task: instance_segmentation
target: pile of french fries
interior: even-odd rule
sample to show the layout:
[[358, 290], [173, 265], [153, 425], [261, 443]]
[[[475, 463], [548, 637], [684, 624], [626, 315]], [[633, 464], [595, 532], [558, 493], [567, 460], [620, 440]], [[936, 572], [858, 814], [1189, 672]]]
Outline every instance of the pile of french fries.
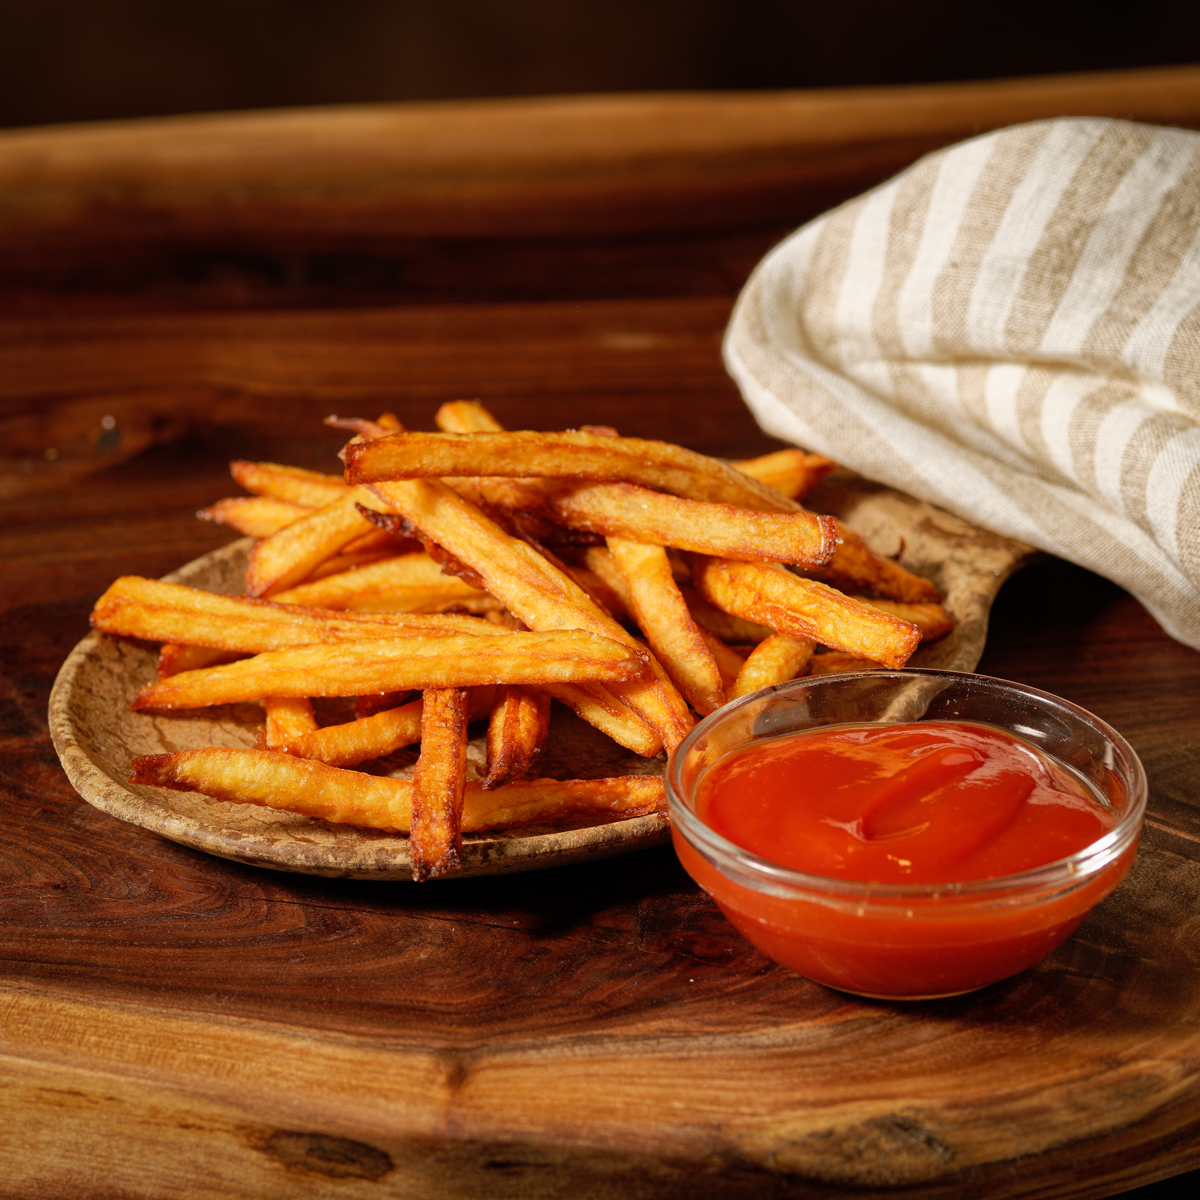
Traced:
[[[173, 710], [254, 701], [266, 710], [258, 748], [184, 751], [135, 759], [132, 782], [280, 808], [322, 819], [408, 834], [414, 879], [431, 879], [461, 865], [462, 833], [545, 823], [583, 823], [664, 811], [663, 782], [656, 774], [567, 781], [532, 777], [549, 731], [552, 697], [631, 752], [650, 757], [676, 748], [697, 720], [733, 698], [798, 675], [902, 666], [920, 641], [945, 635], [953, 624], [934, 585], [875, 553], [835, 518], [808, 512], [798, 501], [836, 464], [793, 449], [732, 465], [669, 444], [622, 437], [606, 426], [559, 433], [506, 432], [477, 401], [457, 401], [437, 411], [438, 434], [409, 432], [389, 413], [374, 421], [329, 419], [353, 435], [344, 450], [344, 478], [271, 463], [235, 462], [232, 475], [250, 495], [220, 500], [199, 515], [259, 539], [250, 555], [243, 598], [137, 577], [120, 577], [94, 606], [93, 626], [104, 633], [161, 642], [157, 679], [138, 694], [134, 710]], [[419, 743], [411, 780], [349, 769]], [[487, 720], [486, 768], [481, 779], [467, 780], [468, 724]], [[315, 697], [355, 697], [355, 719], [321, 727], [314, 712]]]

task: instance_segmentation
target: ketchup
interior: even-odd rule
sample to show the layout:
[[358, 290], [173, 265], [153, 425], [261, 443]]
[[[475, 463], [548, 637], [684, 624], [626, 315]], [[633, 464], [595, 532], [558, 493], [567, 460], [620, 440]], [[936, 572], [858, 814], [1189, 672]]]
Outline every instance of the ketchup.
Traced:
[[838, 725], [775, 739], [730, 755], [707, 773], [697, 796], [697, 814], [715, 833], [771, 861], [810, 874], [877, 883], [953, 883], [1018, 873], [1064, 858], [1096, 841], [1113, 827], [1116, 818], [1083, 780], [1030, 745], [997, 728], [971, 723], [934, 723]]
[[1104, 864], [1040, 875], [1035, 871], [1093, 845], [1117, 825], [1125, 793], [1113, 779], [1115, 810], [1084, 780], [1039, 750], [999, 728], [971, 722], [932, 721], [908, 724], [841, 724], [754, 742], [709, 766], [697, 782], [694, 813], [710, 831], [769, 862], [804, 874], [785, 879], [720, 863], [673, 827], [673, 840], [682, 863], [741, 933], [774, 960], [822, 984], [859, 994], [890, 999], [932, 998], [966, 992], [1011, 976], [1033, 965], [1068, 937], [1096, 903], [1115, 888], [1131, 865], [1137, 838]]

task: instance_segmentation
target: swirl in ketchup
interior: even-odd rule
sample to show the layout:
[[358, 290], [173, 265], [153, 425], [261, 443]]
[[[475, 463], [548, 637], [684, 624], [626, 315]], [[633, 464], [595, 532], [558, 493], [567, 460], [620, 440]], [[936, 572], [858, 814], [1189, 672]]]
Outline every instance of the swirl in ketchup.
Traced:
[[783, 866], [815, 875], [878, 883], [951, 883], [1015, 874], [1065, 858], [1095, 842], [1113, 827], [1116, 817], [1084, 780], [1030, 745], [997, 728], [972, 723], [931, 721], [926, 723], [838, 725], [778, 738], [730, 755], [706, 774], [697, 796], [697, 814], [713, 830], [739, 846]]

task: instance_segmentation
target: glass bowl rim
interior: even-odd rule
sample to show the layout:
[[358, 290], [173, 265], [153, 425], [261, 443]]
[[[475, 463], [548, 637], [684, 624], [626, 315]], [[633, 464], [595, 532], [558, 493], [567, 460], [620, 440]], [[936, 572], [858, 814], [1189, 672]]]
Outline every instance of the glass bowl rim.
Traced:
[[[1023, 683], [977, 673], [925, 668], [900, 668], [796, 678], [745, 695], [704, 717], [669, 756], [664, 776], [671, 824], [690, 846], [726, 876], [736, 870], [735, 882], [777, 895], [800, 893], [850, 901], [912, 901], [926, 899], [1010, 896], [1015, 892], [1041, 895], [1047, 889], [1079, 887], [1118, 858], [1137, 836], [1143, 824], [1148, 796], [1148, 782], [1140, 758], [1122, 735], [1092, 712], [1061, 697]], [[877, 678], [937, 677], [953, 681], [976, 681], [1005, 690], [1013, 690], [1066, 711], [1095, 728], [1124, 760], [1128, 771], [1130, 803], [1113, 828], [1101, 838], [1069, 856], [1028, 870], [989, 878], [948, 883], [883, 884], [818, 875], [779, 865], [735, 844], [709, 828], [683, 799], [677, 767], [693, 744], [738, 709], [773, 694], [832, 685], [842, 680]]]

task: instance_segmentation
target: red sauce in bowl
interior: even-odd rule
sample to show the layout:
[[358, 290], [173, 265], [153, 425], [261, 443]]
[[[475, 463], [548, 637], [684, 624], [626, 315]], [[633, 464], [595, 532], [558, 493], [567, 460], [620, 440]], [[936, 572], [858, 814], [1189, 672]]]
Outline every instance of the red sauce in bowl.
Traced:
[[697, 796], [696, 813], [709, 827], [732, 842], [775, 863], [811, 874], [876, 883], [951, 883], [1014, 874], [1065, 858], [1099, 839], [1115, 825], [1115, 815], [1082, 779], [1028, 744], [997, 728], [962, 721], [883, 725], [875, 723], [827, 727], [775, 739], [729, 755], [706, 774]]
[[1128, 800], [1115, 776], [1102, 794], [1064, 765], [1003, 729], [970, 721], [830, 725], [748, 743], [710, 764], [694, 783], [694, 813], [705, 836], [674, 823], [672, 836], [682, 864], [744, 936], [776, 961], [828, 986], [879, 998], [933, 998], [973, 990], [1030, 968], [1071, 934], [1095, 904], [1114, 889], [1129, 869], [1138, 839], [1122, 836], [1120, 847], [1095, 847], [1120, 821]]

